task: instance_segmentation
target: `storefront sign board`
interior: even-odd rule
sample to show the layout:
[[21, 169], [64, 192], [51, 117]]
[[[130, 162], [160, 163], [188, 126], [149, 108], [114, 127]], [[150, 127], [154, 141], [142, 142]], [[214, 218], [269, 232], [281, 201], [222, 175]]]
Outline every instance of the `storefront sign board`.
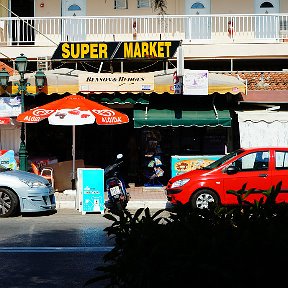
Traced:
[[61, 42], [55, 51], [52, 57], [52, 60], [81, 60], [79, 61], [88, 60], [99, 61], [118, 59], [166, 59], [173, 57], [181, 41], [166, 41], [141, 41], [119, 42]]
[[185, 71], [183, 78], [183, 95], [208, 95], [208, 77], [209, 73], [208, 70], [191, 70], [189, 71]]
[[150, 92], [154, 91], [154, 73], [100, 73], [94, 73], [88, 72], [79, 74], [79, 91], [84, 92], [111, 92], [109, 91], [118, 92]]

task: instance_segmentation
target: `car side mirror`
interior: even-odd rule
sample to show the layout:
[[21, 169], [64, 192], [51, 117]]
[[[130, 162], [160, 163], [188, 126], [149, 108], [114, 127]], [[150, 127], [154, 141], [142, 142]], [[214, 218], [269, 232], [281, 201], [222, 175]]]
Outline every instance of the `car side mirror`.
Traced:
[[227, 166], [226, 172], [228, 175], [232, 175], [237, 173], [238, 171], [239, 173], [239, 169], [237, 167], [233, 166], [229, 166], [228, 168]]

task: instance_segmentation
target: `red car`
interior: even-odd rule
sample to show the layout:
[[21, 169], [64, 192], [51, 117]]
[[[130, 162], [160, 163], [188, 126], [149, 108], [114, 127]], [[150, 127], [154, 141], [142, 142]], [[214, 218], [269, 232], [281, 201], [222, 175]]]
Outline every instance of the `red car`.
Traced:
[[195, 208], [207, 208], [210, 201], [217, 204], [228, 205], [238, 204], [236, 196], [225, 193], [229, 190], [240, 190], [245, 183], [247, 183], [246, 189], [255, 188], [254, 192], [250, 194], [246, 200], [250, 201], [259, 200], [263, 195], [261, 191], [267, 190], [282, 181], [281, 191], [278, 195], [276, 201], [279, 202], [288, 202], [288, 148], [276, 147], [266, 147], [262, 148], [254, 148], [240, 149], [232, 152], [226, 155], [207, 166], [197, 170], [193, 170], [174, 177], [169, 180], [166, 188], [167, 199], [172, 204], [185, 204], [189, 203]]

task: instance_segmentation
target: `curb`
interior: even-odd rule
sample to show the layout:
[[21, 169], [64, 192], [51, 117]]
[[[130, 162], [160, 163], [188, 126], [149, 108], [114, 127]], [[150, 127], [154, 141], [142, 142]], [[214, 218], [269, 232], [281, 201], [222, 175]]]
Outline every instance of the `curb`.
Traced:
[[144, 201], [146, 200], [132, 201], [130, 200], [127, 205], [127, 209], [134, 209], [145, 208], [149, 207], [151, 209], [165, 209], [166, 205], [167, 202], [165, 201], [154, 200]]
[[[127, 209], [132, 209], [147, 208], [147, 207], [151, 209], [165, 209], [166, 207], [167, 202], [165, 201], [154, 200], [144, 201], [146, 200], [132, 201], [131, 200], [128, 202]], [[76, 201], [68, 200], [63, 200], [59, 199], [59, 201], [56, 197], [56, 209], [76, 209]]]

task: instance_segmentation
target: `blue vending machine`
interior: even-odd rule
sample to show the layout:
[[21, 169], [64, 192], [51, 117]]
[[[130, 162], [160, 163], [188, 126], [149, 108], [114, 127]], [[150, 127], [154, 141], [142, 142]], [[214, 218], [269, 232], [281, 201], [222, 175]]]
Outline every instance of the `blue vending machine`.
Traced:
[[82, 214], [86, 214], [88, 212], [99, 212], [103, 214], [105, 209], [104, 188], [104, 169], [96, 168], [77, 168], [77, 188], [78, 192], [77, 192], [79, 200], [79, 212], [82, 212]]

